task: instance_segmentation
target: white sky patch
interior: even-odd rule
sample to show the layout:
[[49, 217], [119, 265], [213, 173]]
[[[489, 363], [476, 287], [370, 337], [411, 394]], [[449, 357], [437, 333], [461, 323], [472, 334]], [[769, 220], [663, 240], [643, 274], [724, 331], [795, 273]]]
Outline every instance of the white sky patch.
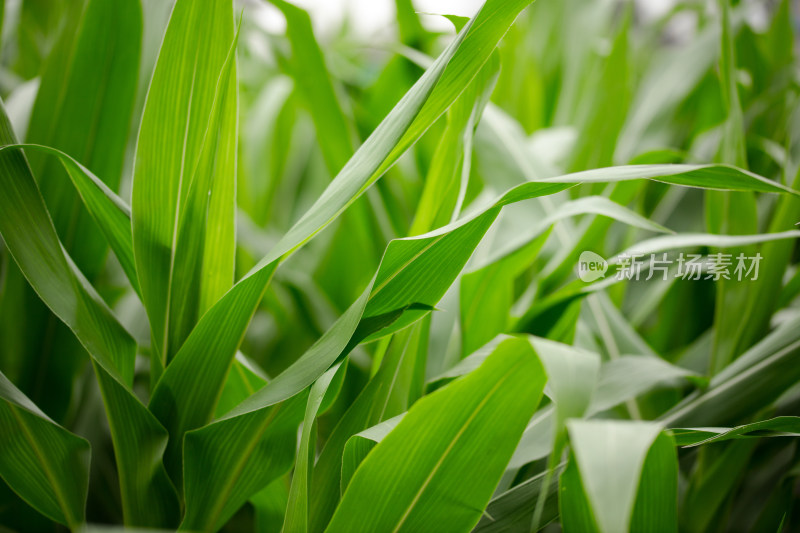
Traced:
[[[292, 0], [294, 4], [305, 9], [310, 13], [315, 30], [324, 36], [338, 30], [346, 19], [350, 19], [351, 27], [358, 37], [379, 37], [389, 31], [394, 31], [395, 9], [394, 0]], [[467, 16], [473, 16], [482, 4], [484, 0], [414, 0], [414, 7], [419, 13], [448, 14]], [[279, 33], [285, 31], [285, 21], [278, 10], [264, 2], [258, 1], [242, 0], [248, 13], [261, 27], [270, 32]], [[424, 24], [432, 30], [452, 30], [452, 25], [439, 17], [423, 15], [422, 19]]]

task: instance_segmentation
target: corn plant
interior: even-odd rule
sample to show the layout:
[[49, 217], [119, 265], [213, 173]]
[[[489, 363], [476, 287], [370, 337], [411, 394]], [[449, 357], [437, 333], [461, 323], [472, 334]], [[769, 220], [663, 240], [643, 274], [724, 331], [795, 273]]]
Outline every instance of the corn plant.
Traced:
[[[286, 0], [24, 0], [4, 3], [0, 96], [0, 531], [135, 530], [335, 532], [462, 531], [548, 531], [616, 533], [651, 531], [797, 531], [800, 466], [800, 272], [796, 246], [800, 214], [800, 89], [792, 2], [685, 1], [657, 15], [632, 0], [487, 0], [472, 17], [419, 14], [410, 0], [395, 0], [392, 31], [368, 38], [348, 31], [320, 34], [306, 11]], [[283, 30], [265, 29], [264, 18], [286, 24]]]

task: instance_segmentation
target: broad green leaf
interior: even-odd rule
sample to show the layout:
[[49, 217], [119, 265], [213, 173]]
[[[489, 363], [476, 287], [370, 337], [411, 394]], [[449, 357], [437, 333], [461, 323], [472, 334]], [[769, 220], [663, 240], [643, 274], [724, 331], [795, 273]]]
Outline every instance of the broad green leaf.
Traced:
[[[297, 439], [297, 425], [302, 419], [306, 396], [302, 394], [269, 409], [257, 411], [255, 415], [224, 418], [204, 429], [187, 432], [184, 445], [184, 485], [186, 510], [181, 529], [192, 531], [216, 531], [254, 494], [291, 468], [294, 459]], [[246, 443], [253, 447], [249, 450], [240, 450], [237, 436], [247, 435]]]
[[[170, 272], [181, 272], [180, 276], [174, 277], [169, 273], [170, 292], [167, 298], [168, 319], [165, 324], [164, 351], [168, 363], [170, 354], [175, 353], [195, 324], [197, 317], [212, 305], [231, 285], [233, 280], [234, 234], [233, 220], [236, 160], [238, 103], [235, 53], [238, 36], [238, 31], [224, 59], [210, 104], [210, 110], [205, 127], [205, 135], [200, 142], [196, 165], [187, 173], [188, 191], [179, 203], [180, 208], [175, 217], [176, 231]], [[174, 437], [170, 441], [165, 461], [172, 477], [180, 486], [181, 472], [180, 450], [186, 418], [191, 417], [195, 411], [169, 397], [163, 397], [164, 388], [157, 385], [149, 407]], [[175, 32], [190, 31], [192, 15], [182, 22], [176, 22]], [[210, 413], [199, 411], [197, 415], [201, 422], [206, 422]], [[135, 218], [134, 214], [134, 245], [136, 245]], [[202, 108], [195, 112], [203, 116], [204, 112]], [[180, 23], [190, 25], [184, 29]]]
[[[236, 127], [223, 117], [219, 132], [210, 129], [219, 80], [225, 92], [231, 82], [235, 88], [235, 75], [220, 77], [234, 39], [232, 1], [216, 1], [209, 4], [180, 0], [175, 2], [150, 85], [140, 127], [135, 157], [132, 196], [132, 213], [134, 256], [144, 305], [147, 310], [153, 339], [153, 345], [156, 374], [174, 355], [183, 340], [179, 335], [172, 341], [170, 314], [173, 305], [181, 306], [185, 302], [171, 300], [177, 286], [179, 295], [194, 294], [201, 303], [211, 303], [227, 288], [219, 282], [194, 284], [195, 278], [175, 275], [175, 265], [183, 259], [177, 255], [182, 229], [197, 220], [187, 208], [192, 201], [206, 201], [211, 209], [207, 220], [220, 223], [203, 240], [208, 247], [215, 242], [230, 242], [209, 254], [217, 253], [230, 263], [228, 285], [232, 282], [232, 273], [233, 183], [235, 168]], [[235, 121], [235, 112], [220, 101], [220, 112]], [[203, 231], [207, 219], [203, 215], [200, 225], [187, 231]], [[211, 279], [225, 275], [225, 269], [210, 274]], [[181, 288], [183, 280], [192, 284], [191, 288]]]
[[582, 171], [558, 177], [539, 180], [545, 183], [607, 183], [639, 179], [650, 179], [669, 184], [718, 190], [765, 192], [779, 193], [788, 192], [796, 196], [800, 193], [782, 184], [770, 180], [751, 172], [728, 165], [627, 165], [629, 166], [611, 167]]
[[678, 463], [674, 440], [665, 433], [661, 433], [651, 447], [646, 457], [637, 491], [637, 495], [630, 526], [630, 531], [656, 531], [673, 532], [678, 531]]
[[[309, 386], [333, 364], [348, 345], [357, 326], [368, 296], [367, 291], [293, 366], [267, 384], [223, 417], [205, 427], [187, 433], [184, 454], [184, 481], [186, 489], [186, 514], [183, 527], [190, 530], [204, 528], [212, 530], [219, 526], [249, 497], [291, 466], [296, 440], [296, 426], [302, 418], [302, 396], [296, 395]], [[194, 479], [204, 481], [195, 484]], [[254, 465], [267, 465], [258, 468]]]
[[[287, 33], [292, 49], [291, 73], [304, 103], [308, 109], [316, 131], [319, 145], [329, 173], [333, 176], [337, 175], [354, 153], [354, 134], [343, 109], [327, 68], [322, 50], [314, 35], [309, 15], [303, 10], [282, 0], [273, 0], [273, 4], [281, 10], [287, 20]], [[342, 217], [330, 244], [329, 251], [317, 268], [317, 276], [326, 291], [337, 304], [343, 301], [342, 308], [358, 296], [358, 289], [347, 291], [349, 287], [360, 286], [370, 279], [373, 266], [379, 259], [383, 244], [383, 240], [376, 230], [372, 208], [371, 198], [363, 198], [356, 202]], [[348, 248], [364, 256], [365, 260], [355, 264], [348, 260], [349, 255], [343, 248]]]
[[[80, 165], [89, 169], [110, 191], [116, 191], [119, 186], [132, 115], [139, 64], [142, 33], [142, 16], [140, 3], [136, 0], [123, 0], [112, 5], [101, 0], [92, 0], [84, 3], [81, 16], [74, 28], [65, 28], [59, 44], [49, 58], [33, 110], [26, 142], [47, 146], [68, 154]], [[93, 281], [98, 275], [106, 247], [100, 234], [103, 228], [96, 220], [94, 225], [79, 207], [80, 201], [58, 161], [42, 153], [32, 152], [28, 154], [31, 166], [62, 242], [81, 270]]]
[[235, 185], [237, 161], [238, 109], [238, 85], [235, 53], [238, 40], [238, 29], [219, 75], [208, 122], [195, 169], [189, 174], [188, 193], [178, 213], [173, 270], [182, 274], [173, 278], [169, 299], [170, 311], [168, 326], [169, 341], [173, 347], [167, 353], [174, 353], [191, 330], [199, 316], [230, 288], [233, 282]]
[[[223, 523], [247, 498], [289, 467], [293, 455], [295, 438], [293, 429], [303, 416], [297, 406], [303, 398], [297, 395], [310, 385], [344, 354], [354, 347], [365, 336], [392, 323], [402, 311], [366, 319], [359, 325], [370, 293], [367, 289], [362, 295], [297, 362], [220, 419], [207, 426], [187, 433], [184, 464], [187, 510], [183, 525], [185, 529], [213, 528], [214, 524]], [[269, 468], [252, 469], [252, 465], [267, 464]], [[198, 477], [204, 480], [200, 485], [193, 482]]]
[[215, 411], [215, 417], [222, 416], [266, 384], [268, 378], [262, 369], [261, 369], [239, 351], [238, 351], [228, 375]]
[[260, 491], [249, 500], [255, 509], [255, 529], [256, 533], [267, 533], [279, 530], [284, 520], [285, 510], [288, 499], [288, 488], [282, 479], [278, 479]]
[[[123, 0], [113, 5], [102, 0], [67, 2], [66, 13], [44, 2], [37, 2], [38, 8], [51, 13], [57, 22], [58, 39], [44, 64], [26, 135], [27, 142], [47, 145], [67, 152], [97, 174], [110, 189], [117, 190], [120, 181], [135, 97], [142, 33], [142, 17], [139, 0]], [[47, 308], [27, 285], [20, 271], [11, 264], [3, 284], [14, 287], [0, 310], [0, 321], [17, 325], [0, 334], [0, 351], [5, 371], [47, 413], [59, 421], [70, 406], [73, 382], [86, 360], [85, 354], [70, 332]], [[59, 163], [42, 154], [30, 151], [28, 155], [32, 169], [62, 244], [89, 281], [94, 283], [102, 270], [107, 248], [97, 224], [88, 216]], [[29, 335], [30, 331], [41, 331], [39, 335]], [[12, 361], [18, 361], [16, 371], [12, 366]]]
[[[538, 404], [545, 381], [544, 371], [530, 345], [522, 340], [509, 340], [499, 346], [480, 368], [468, 376], [419, 400], [392, 432], [377, 445], [357, 469], [326, 531], [351, 531], [357, 529], [396, 531], [424, 529], [445, 520], [452, 531], [468, 531], [477, 523], [525, 425]], [[481, 463], [481, 469], [470, 468]]]
[[671, 364], [659, 357], [644, 355], [627, 355], [605, 363], [601, 368], [597, 390], [589, 410], [592, 414], [601, 412], [619, 404], [630, 398], [634, 398], [657, 386], [676, 382], [682, 379], [691, 379], [698, 380], [699, 376], [690, 371]]
[[346, 411], [327, 440], [317, 461], [312, 479], [312, 489], [316, 497], [311, 505], [312, 531], [321, 531], [330, 519], [341, 495], [357, 465], [355, 456], [349, 463], [351, 471], [344, 465], [346, 449], [357, 434], [370, 428], [379, 427], [380, 423], [407, 411], [409, 407], [421, 394], [428, 340], [423, 323], [419, 322], [393, 335], [378, 370]]
[[[449, 106], [477, 73], [481, 66], [516, 15], [528, 2], [497, 2], [490, 0], [472, 22], [459, 35], [361, 147], [312, 207], [253, 269], [204, 314], [165, 372], [154, 393], [151, 405], [155, 410], [159, 401], [173, 401], [181, 418], [191, 414], [191, 420], [182, 419], [171, 434], [179, 436], [185, 431], [206, 423], [213, 412], [215, 401], [237, 347], [279, 261], [304, 243], [336, 217], [388, 169], [411, 144], [418, 139]], [[180, 405], [193, 405], [192, 411], [181, 409]], [[472, 25], [478, 26], [475, 32], [471, 31]]]
[[583, 417], [592, 402], [599, 373], [601, 369], [599, 355], [542, 338], [531, 337], [530, 341], [536, 351], [540, 356], [547, 372], [548, 382], [545, 392], [554, 401], [558, 427], [564, 425], [567, 419]]
[[[586, 531], [587, 526], [602, 532], [622, 532], [629, 531], [638, 524], [653, 528], [675, 531], [675, 516], [671, 516], [672, 523], [646, 520], [646, 516], [632, 521], [637, 500], [637, 492], [649, 452], [663, 444], [655, 444], [660, 440], [671, 449], [671, 454], [658, 453], [654, 469], [657, 476], [651, 488], [665, 505], [669, 505], [671, 499], [673, 512], [677, 495], [677, 460], [670, 437], [659, 437], [662, 428], [658, 424], [642, 422], [606, 421], [584, 421], [572, 420], [567, 423], [573, 454], [573, 468], [568, 467], [562, 478], [562, 493], [561, 512], [565, 531]], [[649, 517], [663, 518], [656, 509]]]
[[406, 413], [401, 414], [383, 421], [354, 435], [348, 439], [342, 454], [341, 481], [342, 493], [344, 492], [358, 467], [371, 450], [389, 434], [400, 422]]
[[[692, 373], [654, 356], [623, 356], [616, 360], [604, 362], [600, 368], [597, 383], [593, 392], [591, 402], [584, 416], [592, 417], [652, 390], [674, 383], [681, 379], [696, 378]], [[518, 468], [544, 457], [552, 451], [555, 411], [546, 406], [531, 420], [509, 465], [510, 468]], [[573, 348], [564, 346], [561, 350]]]
[[[104, 302], [100, 299], [80, 272], [64, 252], [24, 155], [18, 150], [4, 150], [0, 155], [3, 171], [0, 226], [5, 243], [23, 273], [45, 303], [68, 325], [107, 372], [123, 384], [130, 384], [133, 376], [133, 362], [136, 346], [132, 338], [119, 324]], [[0, 143], [5, 144], [17, 144], [4, 112], [0, 118]]]
[[[5, 192], [0, 198], [0, 233], [23, 274], [42, 300], [72, 331], [91, 356], [102, 394], [110, 426], [120, 480], [125, 522], [132, 525], [160, 525], [174, 523], [177, 509], [174, 490], [166, 476], [161, 459], [167, 436], [165, 430], [135, 395], [131, 388], [136, 345], [129, 333], [121, 326], [107, 306], [64, 251], [24, 156], [19, 150], [6, 150], [0, 154], [0, 188]], [[4, 112], [0, 118], [0, 144], [17, 144]]]
[[127, 276], [134, 290], [138, 293], [138, 282], [134, 265], [130, 220], [130, 207], [89, 170], [64, 152], [46, 146], [27, 144], [12, 144], [0, 147], [0, 152], [7, 150], [11, 151], [24, 149], [28, 152], [39, 152], [59, 159], [67, 173], [84, 206], [103, 234]]
[[[737, 83], [737, 66], [731, 20], [731, 6], [728, 0], [718, 0], [721, 19], [721, 50], [720, 59], [721, 97], [727, 113], [722, 128], [722, 135], [717, 160], [747, 169], [747, 156], [745, 142], [744, 121]], [[741, 309], [747, 307], [752, 285], [745, 281], [721, 278], [716, 285], [715, 325], [713, 347], [710, 362], [710, 374], [717, 373], [739, 354], [736, 340], [741, 329]], [[758, 219], [756, 199], [751, 193], [729, 193], [707, 192], [706, 197], [706, 218], [708, 230], [717, 233], [745, 234], [758, 232]], [[729, 251], [735, 256], [741, 253], [752, 255], [753, 247], [735, 248]]]
[[[80, 5], [76, 3], [72, 4], [63, 0], [34, 1], [28, 0], [23, 2], [18, 6], [20, 26], [15, 39], [18, 50], [13, 60], [13, 70], [19, 74], [23, 79], [30, 79], [40, 74], [43, 64], [53, 48], [58, 42], [60, 25], [65, 19], [73, 23], [79, 15]], [[11, 15], [11, 6], [5, 6], [9, 12], [6, 16]]]
[[567, 347], [563, 344], [532, 337], [530, 341], [542, 360], [548, 376], [546, 392], [555, 405], [555, 417], [552, 432], [552, 447], [547, 465], [547, 470], [532, 519], [532, 530], [538, 530], [542, 522], [552, 476], [555, 472], [562, 457], [566, 434], [566, 423], [569, 418], [582, 418], [590, 406], [600, 368], [600, 358], [595, 354]]
[[510, 315], [514, 296], [514, 280], [532, 264], [550, 233], [546, 231], [542, 235], [535, 237], [529, 242], [496, 258], [489, 260], [486, 264], [462, 274], [459, 288], [461, 333], [462, 337], [461, 348], [462, 355], [471, 354], [497, 335], [507, 330], [511, 321]]
[[0, 457], [0, 477], [25, 500], [40, 512], [53, 520], [72, 528], [84, 521], [89, 472], [90, 445], [87, 441], [69, 432], [51, 420], [0, 372], [0, 446], [4, 450]]

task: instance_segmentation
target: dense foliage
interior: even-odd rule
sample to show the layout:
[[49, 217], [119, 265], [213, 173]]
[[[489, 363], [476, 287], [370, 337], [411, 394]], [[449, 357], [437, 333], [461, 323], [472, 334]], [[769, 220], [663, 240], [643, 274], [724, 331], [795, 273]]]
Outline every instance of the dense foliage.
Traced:
[[473, 18], [419, 14], [410, 0], [396, 0], [393, 28], [365, 38], [345, 27], [333, 34], [315, 31], [307, 11], [283, 0], [22, 0], [4, 2], [0, 72], [0, 531], [46, 531], [123, 528], [205, 531], [368, 532], [427, 531], [800, 531], [800, 271], [796, 243], [800, 233], [800, 88], [792, 1], [684, 0], [662, 14], [627, 0], [487, 0]]

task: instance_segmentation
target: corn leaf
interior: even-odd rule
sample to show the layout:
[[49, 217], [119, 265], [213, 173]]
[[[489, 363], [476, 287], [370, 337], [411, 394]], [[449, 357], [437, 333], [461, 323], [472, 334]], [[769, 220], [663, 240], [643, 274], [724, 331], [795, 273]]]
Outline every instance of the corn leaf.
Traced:
[[0, 372], [0, 445], [4, 451], [0, 459], [0, 477], [25, 500], [40, 512], [53, 520], [72, 528], [84, 521], [89, 472], [90, 445], [87, 441], [71, 433], [55, 423], [38, 408]]
[[[65, 253], [46, 210], [44, 203], [23, 154], [17, 150], [8, 150], [0, 153], [0, 164], [3, 168], [0, 186], [4, 192], [0, 200], [0, 233], [23, 274], [42, 300], [72, 331], [91, 356], [103, 396], [111, 430], [123, 496], [123, 509], [126, 522], [132, 525], [159, 525], [174, 522], [176, 513], [174, 490], [166, 476], [161, 459], [166, 440], [166, 431], [133, 393], [132, 387], [136, 342], [118, 322], [108, 307]], [[17, 144], [4, 112], [0, 118], [0, 144]]]
[[313, 464], [315, 456], [314, 451], [316, 441], [314, 424], [326, 392], [337, 372], [339, 366], [334, 366], [319, 378], [311, 388], [306, 409], [296, 463], [290, 487], [285, 519], [282, 530], [288, 532], [308, 532], [309, 487], [310, 483], [310, 468]]
[[[397, 159], [452, 103], [481, 67], [480, 56], [487, 58], [501, 36], [527, 2], [506, 2], [501, 5], [489, 2], [477, 16], [479, 29], [472, 33], [469, 25], [440, 57], [362, 146], [311, 208], [254, 268], [203, 315], [169, 366], [154, 393], [151, 405], [155, 411], [161, 401], [194, 406], [191, 410], [177, 409], [178, 415], [185, 418], [175, 423], [173, 433], [180, 443], [180, 435], [207, 422], [214, 410], [214, 403], [236, 349], [279, 261], [282, 257], [300, 246], [336, 217], [393, 164]], [[134, 214], [134, 246], [136, 246], [136, 223]]]
[[[226, 91], [236, 77], [220, 76], [224, 65], [233, 61], [230, 51], [234, 36], [232, 3], [221, 1], [208, 4], [182, 0], [175, 2], [150, 85], [140, 127], [135, 160], [132, 196], [132, 212], [134, 256], [144, 305], [147, 311], [152, 333], [156, 375], [176, 353], [189, 326], [180, 323], [173, 337], [170, 321], [185, 303], [185, 295], [192, 294], [199, 299], [197, 304], [213, 302], [225, 288], [226, 267], [217, 265], [222, 270], [206, 273], [208, 282], [200, 283], [193, 276], [174, 276], [176, 264], [189, 258], [177, 255], [179, 242], [189, 238], [182, 231], [202, 231], [206, 221], [204, 209], [199, 224], [197, 219], [201, 204], [210, 206], [208, 220], [216, 220], [220, 224], [202, 239], [208, 247], [219, 239], [220, 250], [212, 250], [228, 263], [228, 285], [232, 283], [233, 181], [236, 137], [235, 112], [224, 104], [218, 104], [224, 117], [230, 117], [219, 130], [209, 131], [218, 84]], [[212, 172], [216, 173], [213, 186], [209, 185]], [[203, 251], [201, 267], [208, 258]]]
[[675, 428], [670, 431], [674, 434], [677, 446], [694, 447], [716, 442], [720, 442], [732, 439], [788, 436], [793, 437], [800, 436], [800, 421], [797, 417], [784, 416], [738, 426], [734, 428]]
[[397, 427], [378, 444], [357, 469], [326, 531], [351, 531], [355, 528], [399, 531], [420, 530], [446, 519], [452, 531], [469, 531], [477, 522], [497, 483], [527, 420], [536, 409], [545, 381], [544, 371], [530, 345], [526, 341], [510, 340], [499, 345], [495, 353], [475, 372], [422, 399], [413, 406]]
[[[25, 138], [27, 142], [47, 145], [65, 151], [98, 174], [109, 189], [116, 190], [120, 182], [134, 102], [142, 35], [142, 15], [139, 0], [124, 0], [113, 5], [101, 0], [72, 2], [59, 19], [57, 40], [43, 67]], [[86, 360], [84, 352], [66, 327], [54, 316], [25, 283], [24, 277], [16, 267], [10, 264], [4, 282], [9, 295], [0, 311], [3, 323], [13, 320], [18, 326], [0, 333], [3, 367], [16, 382], [41, 408], [59, 421], [69, 409], [72, 392], [72, 382]], [[102, 228], [86, 213], [59, 163], [43, 154], [31, 152], [27, 156], [61, 243], [90, 282], [97, 280], [103, 268], [107, 246], [101, 234]], [[44, 7], [40, 6], [54, 14], [61, 11], [55, 6]], [[43, 333], [29, 335], [34, 329]]]
[[[677, 460], [671, 438], [661, 433], [661, 426], [652, 423], [613, 421], [583, 421], [573, 420], [567, 423], [573, 456], [561, 479], [561, 514], [565, 531], [590, 531], [611, 532], [638, 531], [642, 528], [676, 532], [675, 513], [677, 497]], [[644, 476], [645, 471], [651, 475], [652, 483]]]

